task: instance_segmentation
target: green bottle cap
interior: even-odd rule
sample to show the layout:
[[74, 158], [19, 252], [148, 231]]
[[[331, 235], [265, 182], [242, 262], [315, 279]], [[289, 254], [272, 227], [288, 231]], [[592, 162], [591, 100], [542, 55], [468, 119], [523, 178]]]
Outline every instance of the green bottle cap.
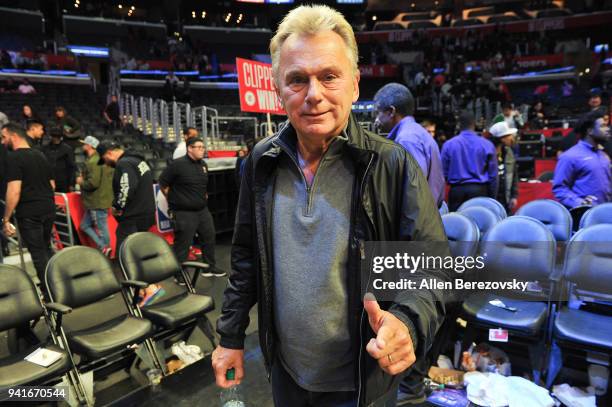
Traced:
[[233, 368], [226, 370], [226, 379], [229, 380], [235, 380], [235, 369]]

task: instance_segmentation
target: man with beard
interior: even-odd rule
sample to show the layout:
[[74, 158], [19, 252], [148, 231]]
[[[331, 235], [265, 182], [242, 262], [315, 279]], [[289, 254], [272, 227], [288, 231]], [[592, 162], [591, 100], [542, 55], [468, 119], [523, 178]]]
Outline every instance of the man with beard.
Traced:
[[96, 149], [100, 157], [99, 165], [106, 164], [115, 168], [113, 179], [113, 193], [114, 197], [112, 205], [113, 214], [118, 223], [116, 234], [116, 251], [117, 253], [122, 243], [130, 234], [141, 231], [147, 231], [155, 222], [155, 202], [153, 192], [153, 181], [151, 169], [142, 156], [124, 151], [115, 141], [102, 141]]
[[573, 147], [561, 154], [556, 166], [553, 182], [553, 191], [557, 200], [570, 209], [579, 206], [593, 206], [612, 201], [612, 179], [610, 167], [610, 157], [602, 151], [601, 145], [606, 143], [610, 138], [610, 129], [600, 111], [593, 111], [585, 116], [580, 122], [576, 128], [577, 133], [583, 135], [581, 140]]
[[2, 221], [4, 233], [9, 237], [14, 235], [16, 231], [10, 222], [10, 218], [15, 210], [20, 236], [24, 244], [30, 252], [39, 280], [44, 282], [44, 273], [48, 260], [53, 254], [50, 246], [51, 232], [55, 216], [54, 193], [54, 183], [51, 166], [43, 154], [39, 151], [30, 147], [24, 130], [21, 126], [11, 123], [2, 126], [2, 143], [10, 150], [7, 156], [7, 177], [6, 205]]

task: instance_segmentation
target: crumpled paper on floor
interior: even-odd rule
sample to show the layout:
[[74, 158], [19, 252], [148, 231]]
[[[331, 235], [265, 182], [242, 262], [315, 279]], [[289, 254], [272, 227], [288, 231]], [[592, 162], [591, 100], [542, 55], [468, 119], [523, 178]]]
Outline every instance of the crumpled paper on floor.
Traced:
[[562, 384], [553, 386], [553, 395], [563, 403], [568, 406], [577, 407], [596, 407], [596, 399], [595, 395], [590, 394], [583, 391], [577, 388], [573, 387], [568, 384]]
[[481, 406], [490, 407], [503, 407], [507, 406], [512, 407], [552, 407], [556, 404], [546, 389], [541, 387], [526, 379], [515, 376], [506, 377], [496, 373], [467, 372], [464, 376], [464, 382], [467, 386], [467, 394], [470, 401]]

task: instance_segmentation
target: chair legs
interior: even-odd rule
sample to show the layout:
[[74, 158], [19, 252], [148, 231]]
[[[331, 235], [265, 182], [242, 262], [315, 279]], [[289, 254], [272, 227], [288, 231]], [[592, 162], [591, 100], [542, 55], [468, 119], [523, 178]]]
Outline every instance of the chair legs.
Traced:
[[198, 319], [198, 326], [200, 329], [211, 343], [213, 349], [217, 348], [217, 335], [208, 317], [204, 316]]

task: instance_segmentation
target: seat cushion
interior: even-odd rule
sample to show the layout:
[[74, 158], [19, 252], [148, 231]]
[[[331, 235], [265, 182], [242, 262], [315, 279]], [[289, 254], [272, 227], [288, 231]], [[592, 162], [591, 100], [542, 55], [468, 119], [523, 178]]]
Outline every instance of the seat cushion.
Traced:
[[140, 343], [152, 335], [153, 327], [150, 321], [126, 315], [124, 315], [96, 326], [78, 331], [67, 332], [67, 336], [72, 350], [77, 353], [95, 359], [117, 351], [129, 345]]
[[[520, 332], [529, 335], [536, 335], [546, 320], [547, 308], [545, 303], [534, 301], [519, 301], [489, 294], [480, 293], [469, 296], [463, 303], [463, 309], [466, 314], [470, 318], [494, 327], [499, 327]], [[489, 301], [496, 299], [501, 300], [506, 306], [517, 308], [517, 312], [512, 312], [508, 310], [491, 305]]]
[[564, 308], [558, 314], [554, 324], [555, 336], [558, 339], [610, 349], [612, 349], [612, 317], [579, 310]]
[[212, 297], [188, 293], [185, 293], [160, 302], [156, 302], [141, 309], [143, 316], [152, 321], [156, 325], [166, 328], [174, 328], [193, 318], [201, 316], [214, 308], [214, 302]]
[[[0, 388], [21, 385], [31, 385], [42, 384], [51, 378], [61, 376], [67, 372], [71, 367], [70, 360], [67, 353], [62, 349], [52, 344], [47, 343], [34, 346], [22, 352], [0, 359]], [[61, 358], [48, 367], [43, 367], [23, 359], [39, 347], [44, 347], [62, 354]]]

